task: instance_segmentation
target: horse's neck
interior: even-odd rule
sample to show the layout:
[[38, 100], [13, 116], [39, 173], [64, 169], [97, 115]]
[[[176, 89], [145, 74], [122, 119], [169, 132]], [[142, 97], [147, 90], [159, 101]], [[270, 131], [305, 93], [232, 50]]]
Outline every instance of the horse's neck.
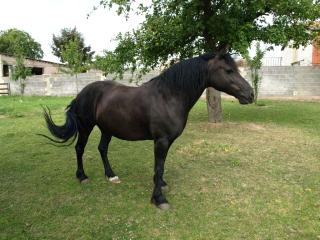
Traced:
[[187, 91], [181, 90], [177, 91], [177, 89], [173, 95], [173, 97], [177, 99], [177, 104], [180, 104], [182, 108], [183, 108], [186, 115], [188, 115], [189, 112], [196, 103], [203, 93], [206, 88], [205, 84], [204, 86], [197, 88], [199, 89], [194, 89], [194, 91]]
[[193, 79], [191, 80], [200, 84], [194, 84], [192, 89], [192, 83], [188, 86], [181, 86], [163, 85], [158, 84], [161, 79], [157, 79], [154, 81], [150, 81], [149, 85], [157, 87], [157, 92], [161, 92], [167, 97], [176, 99], [176, 101], [175, 102], [181, 106], [187, 114], [192, 108], [201, 96], [204, 91], [207, 87], [206, 73], [204, 72], [200, 74], [199, 74], [197, 79]]
[[201, 96], [203, 93], [205, 89], [205, 87], [204, 87], [200, 89], [193, 95], [192, 96], [188, 95], [190, 96], [186, 96], [186, 99], [188, 111], [190, 111], [195, 104]]

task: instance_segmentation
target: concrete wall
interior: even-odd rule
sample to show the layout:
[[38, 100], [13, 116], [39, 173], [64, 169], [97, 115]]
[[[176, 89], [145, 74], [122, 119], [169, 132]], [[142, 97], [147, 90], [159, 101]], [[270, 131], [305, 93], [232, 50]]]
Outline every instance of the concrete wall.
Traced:
[[[36, 76], [31, 76], [26, 79], [25, 95], [32, 95], [55, 96], [69, 96], [76, 95], [77, 91], [77, 84], [78, 86], [78, 91], [79, 91], [88, 84], [92, 82], [103, 80], [104, 78], [101, 73], [97, 72], [91, 72], [87, 73], [83, 73], [78, 75], [78, 82], [75, 76], [71, 76], [67, 74], [42, 75]], [[20, 88], [19, 83], [14, 81], [10, 80], [10, 82], [11, 94], [16, 95], [20, 94]], [[6, 81], [9, 81], [7, 77]]]
[[[282, 51], [280, 46], [274, 46], [274, 50], [270, 51], [267, 51], [263, 59], [263, 65], [266, 66], [290, 66], [295, 63], [296, 65], [305, 66], [310, 66], [313, 64], [312, 59], [313, 50], [313, 46], [311, 44], [305, 47], [299, 47], [298, 49], [290, 48], [286, 48]], [[265, 48], [270, 45], [263, 45]], [[252, 56], [255, 53], [251, 52]]]
[[320, 96], [320, 66], [280, 66], [276, 67], [263, 67], [261, 71], [262, 75], [262, 80], [260, 88], [260, 96], [316, 96]]
[[285, 49], [282, 54], [282, 66], [291, 66], [291, 64], [296, 62], [298, 65], [305, 66], [311, 66], [312, 64], [312, 45], [308, 45], [307, 47], [301, 47], [297, 49], [289, 48], [285, 48]]
[[[69, 96], [76, 95], [77, 91], [77, 84], [78, 86], [78, 92], [87, 85], [92, 82], [104, 80], [113, 80], [114, 76], [109, 74], [106, 78], [100, 71], [92, 71], [87, 73], [82, 73], [78, 75], [78, 81], [76, 81], [76, 77], [68, 74], [61, 74], [45, 75], [31, 76], [26, 79], [25, 95], [32, 95], [55, 96]], [[131, 74], [125, 74], [123, 80], [116, 80], [120, 83], [131, 86], [138, 86], [156, 76], [160, 73], [157, 72], [152, 72], [143, 76], [142, 80], [138, 82], [133, 80], [131, 80], [132, 76]], [[10, 82], [11, 94], [16, 95], [20, 94], [20, 87], [18, 82], [14, 82], [8, 78], [3, 78], [5, 82]]]
[[[302, 96], [320, 96], [320, 66], [280, 66], [276, 67], [263, 67], [261, 72], [263, 76], [262, 82], [260, 88], [260, 96], [277, 96], [281, 97]], [[56, 74], [54, 75], [45, 75], [28, 77], [26, 81], [25, 95], [38, 95], [57, 96], [76, 95], [76, 78], [66, 74]], [[78, 79], [78, 85], [79, 91], [85, 86], [91, 82], [102, 80], [106, 78], [99, 72], [90, 72], [88, 73], [79, 74]], [[141, 82], [137, 83], [135, 81], [128, 82], [132, 75], [128, 74], [124, 76], [124, 80], [118, 82], [128, 85], [135, 86], [154, 77], [160, 73], [156, 72], [152, 72], [145, 76]], [[11, 87], [12, 94], [19, 94], [20, 92], [18, 83], [10, 81]], [[240, 73], [249, 80], [249, 74], [245, 71]], [[107, 76], [107, 80], [112, 80], [113, 76]], [[9, 81], [7, 77], [6, 82]]]

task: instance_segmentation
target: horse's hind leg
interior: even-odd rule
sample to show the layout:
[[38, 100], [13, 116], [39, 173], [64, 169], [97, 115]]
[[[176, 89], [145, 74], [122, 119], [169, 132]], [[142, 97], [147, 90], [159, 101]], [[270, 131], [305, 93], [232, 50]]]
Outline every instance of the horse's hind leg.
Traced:
[[76, 144], [75, 147], [77, 159], [77, 167], [76, 176], [82, 184], [88, 181], [88, 178], [85, 173], [83, 167], [83, 156], [84, 150], [88, 140], [88, 138], [90, 134], [92, 129], [89, 130], [79, 129], [78, 139]]
[[108, 178], [110, 182], [115, 183], [120, 183], [120, 180], [118, 176], [116, 176], [112, 169], [107, 156], [108, 152], [108, 147], [111, 140], [111, 136], [106, 134], [101, 131], [101, 137], [100, 142], [98, 147], [104, 167], [105, 173], [106, 178]]

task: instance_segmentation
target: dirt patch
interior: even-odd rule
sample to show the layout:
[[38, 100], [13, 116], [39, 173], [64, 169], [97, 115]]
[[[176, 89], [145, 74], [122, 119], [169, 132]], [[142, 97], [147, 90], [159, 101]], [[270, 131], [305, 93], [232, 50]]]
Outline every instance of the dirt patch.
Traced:
[[262, 131], [266, 130], [266, 127], [262, 125], [254, 123], [237, 123], [229, 122], [226, 122], [222, 123], [202, 123], [201, 122], [200, 127], [205, 130], [216, 129], [224, 129], [235, 128], [239, 128], [246, 129], [254, 131]]
[[[259, 100], [290, 100], [306, 102], [320, 102], [320, 96], [261, 96], [263, 97], [259, 97], [258, 104], [259, 102]], [[222, 98], [225, 99], [230, 99], [236, 101], [238, 100], [233, 97], [228, 95], [222, 94]], [[204, 99], [206, 99], [204, 94], [201, 98]]]
[[199, 124], [201, 128], [208, 129], [221, 129], [234, 127], [240, 124], [237, 123], [227, 122], [218, 123], [214, 123], [204, 122]]
[[252, 123], [246, 123], [244, 124], [240, 124], [240, 127], [246, 129], [256, 131], [264, 131], [267, 129], [263, 126], [258, 124]]
[[320, 96], [295, 96], [279, 97], [274, 97], [271, 96], [267, 97], [260, 98], [263, 100], [263, 99], [272, 100], [290, 100], [306, 102], [306, 101], [308, 102], [312, 101], [310, 102], [319, 102], [320, 100]]

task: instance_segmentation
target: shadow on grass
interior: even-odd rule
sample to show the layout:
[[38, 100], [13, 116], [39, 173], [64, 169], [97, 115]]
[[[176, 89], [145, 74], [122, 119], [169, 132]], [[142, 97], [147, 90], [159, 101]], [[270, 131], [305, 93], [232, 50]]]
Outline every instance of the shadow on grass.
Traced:
[[[249, 105], [241, 105], [235, 100], [223, 100], [223, 119], [227, 122], [247, 122], [279, 124], [284, 126], [304, 128], [309, 131], [315, 132], [314, 131], [320, 132], [320, 102], [285, 101], [283, 100], [279, 101], [273, 100], [260, 100], [260, 107], [253, 104]], [[202, 122], [207, 122], [207, 117], [206, 104], [204, 100], [200, 100], [197, 105], [197, 107], [192, 109], [189, 121]]]

